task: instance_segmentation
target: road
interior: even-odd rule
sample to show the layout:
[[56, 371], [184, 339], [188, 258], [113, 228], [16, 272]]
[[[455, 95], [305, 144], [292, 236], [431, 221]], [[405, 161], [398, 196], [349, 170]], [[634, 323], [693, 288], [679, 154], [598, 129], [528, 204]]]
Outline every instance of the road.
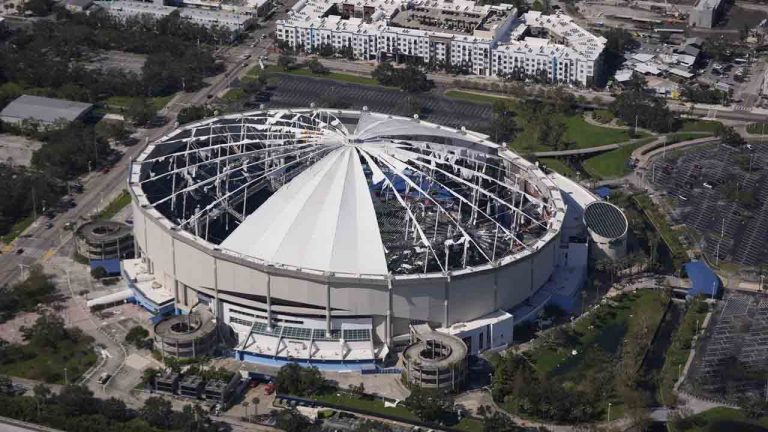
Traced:
[[[266, 53], [270, 41], [260, 39], [260, 34], [265, 33], [270, 29], [261, 29], [256, 35], [260, 43], [254, 45], [248, 44], [223, 48], [217, 55], [224, 60], [226, 71], [207, 80], [208, 86], [193, 93], [180, 93], [159, 113], [169, 120], [160, 128], [140, 129], [133, 135], [140, 142], [136, 146], [127, 148], [121, 160], [107, 173], [93, 172], [83, 177], [84, 192], [75, 197], [77, 206], [51, 220], [52, 226], [47, 228], [47, 217], [41, 216], [18, 238], [10, 244], [4, 246], [0, 260], [0, 287], [14, 283], [24, 276], [29, 266], [39, 263], [44, 264], [56, 255], [67, 256], [72, 252], [72, 232], [64, 229], [66, 222], [81, 223], [105, 206], [125, 187], [130, 164], [143, 150], [146, 144], [163, 136], [176, 127], [176, 119], [182, 107], [201, 104], [224, 92], [234, 79], [245, 74], [248, 61]], [[63, 294], [73, 300], [67, 302], [76, 306], [70, 309], [69, 322], [95, 338], [96, 342], [102, 344], [110, 355], [85, 377], [85, 382], [98, 397], [109, 397], [115, 391], [96, 383], [96, 378], [103, 372], [114, 376], [119, 374], [125, 363], [125, 351], [121, 344], [103, 331], [102, 323], [94, 319], [85, 306], [85, 299], [74, 294], [82, 288], [71, 282], [67, 272], [67, 282], [58, 284]], [[237, 426], [234, 430], [246, 430]], [[120, 395], [130, 399], [131, 395]]]
[[[755, 109], [745, 110], [734, 110], [730, 107], [717, 106], [697, 105], [691, 111], [691, 104], [672, 101], [668, 101], [669, 109], [674, 112], [683, 113], [715, 119], [722, 119], [754, 122], [765, 121], [768, 117], [768, 110]], [[333, 71], [350, 73], [370, 77], [370, 73], [375, 67], [375, 62], [354, 62], [332, 59], [320, 59], [321, 63]], [[453, 88], [456, 80], [489, 82], [490, 78], [471, 76], [454, 76], [442, 73], [431, 73], [427, 76], [437, 84]], [[572, 88], [568, 90], [577, 96], [584, 96], [589, 102], [596, 97], [602, 98], [603, 103], [610, 103], [615, 98], [608, 92]], [[501, 96], [488, 92], [472, 91], [479, 93], [486, 93], [493, 96]], [[298, 56], [298, 60], [303, 61], [309, 57]], [[759, 92], [759, 89], [750, 89], [749, 92]], [[528, 88], [535, 88], [531, 84]]]

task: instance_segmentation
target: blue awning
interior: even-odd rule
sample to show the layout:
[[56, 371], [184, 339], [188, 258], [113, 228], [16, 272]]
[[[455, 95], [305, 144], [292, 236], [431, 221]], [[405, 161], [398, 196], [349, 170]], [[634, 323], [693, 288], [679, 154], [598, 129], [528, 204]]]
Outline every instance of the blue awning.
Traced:
[[703, 261], [693, 261], [686, 263], [683, 267], [691, 282], [692, 286], [688, 293], [689, 296], [705, 295], [709, 297], [717, 295], [721, 287], [720, 280], [713, 270]]
[[602, 199], [604, 199], [608, 198], [611, 192], [610, 188], [606, 186], [602, 186], [594, 190], [595, 194]]

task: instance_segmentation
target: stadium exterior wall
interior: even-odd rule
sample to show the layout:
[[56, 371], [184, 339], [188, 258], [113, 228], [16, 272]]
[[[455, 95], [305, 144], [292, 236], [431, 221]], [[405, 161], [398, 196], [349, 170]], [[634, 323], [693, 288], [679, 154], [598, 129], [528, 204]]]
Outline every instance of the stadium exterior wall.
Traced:
[[520, 258], [512, 257], [505, 264], [483, 270], [458, 272], [449, 276], [434, 274], [393, 277], [390, 284], [386, 279], [355, 279], [330, 275], [312, 275], [304, 272], [257, 264], [227, 253], [182, 231], [172, 230], [155, 210], [134, 205], [134, 224], [137, 244], [158, 280], [174, 292], [178, 308], [189, 309], [196, 303], [198, 291], [215, 298], [218, 311], [220, 302], [236, 303], [259, 310], [268, 306], [247, 297], [261, 297], [312, 305], [312, 308], [278, 305], [271, 305], [272, 312], [326, 318], [326, 309], [330, 304], [333, 317], [354, 316], [387, 317], [389, 309], [393, 328], [388, 333], [386, 323], [375, 328], [379, 341], [388, 342], [395, 335], [407, 333], [408, 320], [424, 320], [446, 327], [458, 322], [473, 320], [494, 310], [511, 308], [524, 301], [548, 280], [556, 263], [560, 232], [550, 233], [540, 242], [538, 250]]

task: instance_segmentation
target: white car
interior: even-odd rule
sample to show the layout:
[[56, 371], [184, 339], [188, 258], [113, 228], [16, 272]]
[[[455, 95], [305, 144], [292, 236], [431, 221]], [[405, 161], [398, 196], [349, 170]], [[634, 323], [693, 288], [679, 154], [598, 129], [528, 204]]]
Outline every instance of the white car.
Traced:
[[713, 189], [713, 185], [707, 182], [705, 182], [704, 181], [703, 186], [708, 189]]

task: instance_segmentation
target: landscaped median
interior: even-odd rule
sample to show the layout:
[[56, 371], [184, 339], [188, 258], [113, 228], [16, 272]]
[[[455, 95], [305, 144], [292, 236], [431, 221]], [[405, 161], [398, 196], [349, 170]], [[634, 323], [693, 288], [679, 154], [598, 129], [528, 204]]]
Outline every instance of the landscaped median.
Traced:
[[98, 213], [97, 219], [102, 220], [108, 220], [112, 218], [120, 212], [124, 208], [130, 204], [131, 200], [131, 196], [127, 190], [122, 190], [107, 206]]
[[317, 74], [312, 72], [303, 65], [298, 65], [287, 70], [281, 68], [275, 65], [267, 65], [263, 70], [257, 65], [249, 71], [246, 76], [250, 78], [256, 78], [262, 75], [275, 74], [288, 74], [306, 76], [322, 79], [328, 79], [338, 81], [364, 85], [379, 85], [377, 81], [373, 78], [359, 75], [335, 72], [330, 72], [323, 74]]
[[371, 417], [379, 418], [385, 421], [392, 421], [427, 428], [437, 428], [448, 431], [473, 432], [483, 432], [483, 420], [478, 418], [466, 417], [459, 419], [455, 417], [455, 413], [451, 412], [447, 423], [438, 424], [422, 421], [401, 402], [395, 407], [386, 407], [384, 400], [370, 395], [358, 394], [334, 388], [326, 388], [321, 392], [312, 396], [298, 397], [287, 395], [278, 395], [277, 399], [282, 399], [290, 405], [294, 402], [301, 404], [312, 404], [343, 411], [347, 411]]
[[643, 212], [660, 235], [669, 249], [677, 268], [687, 257], [686, 250], [681, 241], [677, 232], [673, 230], [668, 223], [666, 218], [661, 212], [653, 201], [646, 194], [638, 194], [633, 196], [633, 200]]
[[608, 151], [599, 155], [586, 159], [582, 164], [584, 171], [592, 177], [600, 180], [623, 177], [632, 171], [629, 161], [631, 154], [638, 148], [653, 141], [657, 138], [650, 137], [638, 140], [634, 143], [625, 145], [617, 149]]
[[671, 345], [667, 351], [659, 382], [659, 391], [658, 398], [660, 402], [667, 406], [673, 405], [675, 401], [674, 385], [677, 382], [688, 359], [693, 342], [694, 337], [703, 323], [708, 311], [707, 303], [701, 298], [696, 298], [688, 305], [684, 316], [672, 339]]
[[638, 394], [637, 371], [660, 323], [669, 300], [666, 294], [657, 290], [641, 290], [635, 293], [625, 294], [607, 300], [595, 310], [584, 316], [573, 324], [566, 324], [548, 331], [537, 339], [533, 347], [522, 355], [509, 352], [493, 361], [496, 367], [492, 388], [494, 398], [498, 404], [514, 414], [539, 420], [573, 424], [620, 418], [629, 408], [644, 408], [639, 405], [644, 398]]
[[669, 422], [667, 427], [670, 432], [764, 432], [768, 429], [768, 416], [764, 416], [755, 418], [750, 418], [744, 410], [740, 410], [729, 408], [719, 407], [686, 417], [675, 417]]
[[[569, 114], [553, 113], [551, 121], [562, 122], [566, 128], [561, 140], [568, 144], [566, 149], [583, 149], [624, 142], [632, 140], [628, 130], [598, 126], [591, 124], [584, 120], [582, 112], [577, 110]], [[517, 117], [521, 117], [521, 109], [519, 100], [501, 96], [482, 94], [458, 90], [450, 90], [444, 93], [449, 98], [476, 103], [487, 103], [504, 102], [508, 104], [511, 110]], [[530, 143], [536, 142], [536, 134], [540, 132], [532, 124], [517, 122], [520, 130], [514, 140], [510, 144], [511, 149], [519, 151], [551, 151], [556, 149], [536, 145], [531, 148]], [[638, 137], [646, 137], [646, 133], [639, 133]]]

